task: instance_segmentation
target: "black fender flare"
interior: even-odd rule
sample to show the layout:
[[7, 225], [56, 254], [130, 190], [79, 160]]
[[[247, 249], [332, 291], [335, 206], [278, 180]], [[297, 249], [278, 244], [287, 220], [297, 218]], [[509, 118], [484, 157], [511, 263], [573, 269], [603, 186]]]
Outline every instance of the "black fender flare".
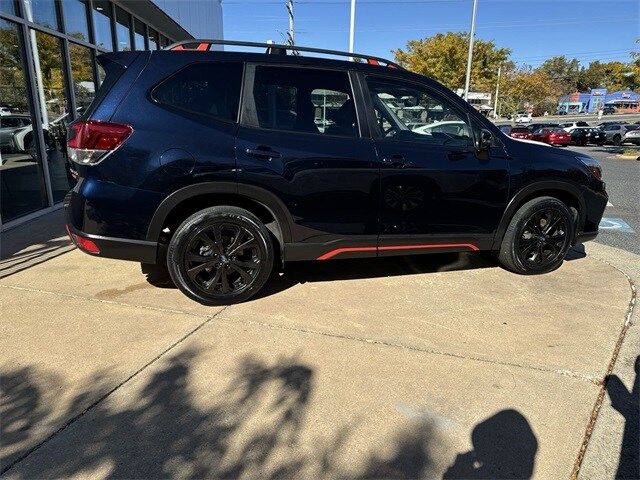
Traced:
[[504, 235], [511, 219], [525, 198], [529, 197], [537, 192], [552, 191], [562, 191], [569, 194], [577, 200], [579, 204], [578, 230], [584, 223], [586, 207], [585, 202], [580, 187], [576, 184], [565, 181], [555, 180], [549, 180], [545, 181], [536, 181], [525, 186], [518, 190], [516, 194], [511, 198], [503, 214], [493, 239], [492, 250], [499, 250]]
[[291, 243], [291, 226], [293, 222], [292, 217], [284, 203], [274, 194], [263, 188], [250, 185], [222, 181], [220, 182], [206, 182], [190, 185], [177, 190], [165, 198], [157, 208], [152, 218], [147, 231], [147, 240], [157, 242], [166, 219], [173, 209], [186, 200], [200, 195], [215, 194], [221, 194], [234, 195], [259, 204], [270, 212], [276, 221], [280, 232], [282, 244]]

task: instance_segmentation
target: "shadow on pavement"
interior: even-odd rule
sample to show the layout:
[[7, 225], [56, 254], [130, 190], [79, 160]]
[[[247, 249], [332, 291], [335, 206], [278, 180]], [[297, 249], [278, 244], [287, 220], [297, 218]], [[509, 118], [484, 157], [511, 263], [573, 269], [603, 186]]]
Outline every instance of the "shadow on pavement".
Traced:
[[[349, 424], [332, 429], [331, 438], [321, 438], [320, 429], [305, 427], [306, 417], [314, 386], [314, 370], [291, 357], [268, 364], [250, 356], [240, 361], [224, 391], [196, 400], [190, 383], [191, 365], [199, 353], [193, 349], [174, 355], [134, 394], [94, 401], [88, 409], [80, 407], [87, 398], [94, 398], [93, 381], [71, 400], [62, 415], [56, 415], [41, 401], [44, 390], [63, 388], [59, 379], [30, 367], [2, 371], [2, 468], [14, 478], [63, 478], [88, 475], [95, 471], [108, 478], [164, 478], [168, 477], [223, 478], [430, 478], [440, 476], [454, 455], [450, 452], [441, 459], [443, 438], [435, 419], [414, 419], [389, 440], [388, 448], [362, 454], [363, 462], [356, 462], [345, 449], [355, 425]], [[524, 416], [515, 410], [503, 410], [476, 425], [472, 432], [473, 450], [458, 455], [447, 471], [445, 478], [529, 478], [533, 469], [537, 448], [536, 437]], [[37, 425], [56, 425], [56, 419], [65, 419], [66, 426], [46, 441], [35, 432]], [[313, 444], [311, 449], [308, 436], [303, 442], [302, 430], [312, 431]], [[28, 458], [39, 443], [37, 462]], [[14, 452], [8, 458], [4, 451]], [[49, 384], [40, 383], [46, 377]]]
[[67, 236], [64, 226], [63, 213], [61, 209], [38, 218], [17, 228], [2, 232], [0, 239], [0, 279], [41, 263], [64, 253], [74, 248]]
[[[265, 286], [254, 298], [259, 298], [275, 294], [299, 284], [310, 282], [321, 282], [397, 276], [428, 273], [488, 268], [497, 266], [497, 261], [489, 252], [477, 252], [475, 253], [446, 253], [423, 255], [365, 259], [347, 259], [322, 262], [316, 261], [294, 262], [287, 263], [283, 272], [274, 273]], [[166, 269], [160, 266], [146, 266], [143, 270], [148, 282], [157, 287], [164, 288], [175, 288]]]
[[609, 396], [612, 407], [624, 417], [625, 425], [621, 447], [621, 451], [615, 479], [632, 479], [637, 480], [640, 476], [640, 355], [635, 359], [635, 380], [630, 392], [617, 375], [608, 375], [605, 380], [606, 389]]

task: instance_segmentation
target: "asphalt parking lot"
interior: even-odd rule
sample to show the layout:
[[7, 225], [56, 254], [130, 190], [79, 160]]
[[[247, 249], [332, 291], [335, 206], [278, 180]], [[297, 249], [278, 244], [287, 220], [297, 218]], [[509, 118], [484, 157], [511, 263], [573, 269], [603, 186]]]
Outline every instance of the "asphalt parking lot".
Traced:
[[[634, 363], [640, 343], [630, 312], [638, 255], [595, 242], [574, 250], [560, 269], [545, 276], [516, 276], [497, 267], [484, 255], [468, 254], [294, 264], [274, 280], [263, 296], [244, 304], [215, 309], [194, 303], [161, 279], [145, 279], [137, 264], [89, 257], [70, 247], [63, 236], [46, 238], [47, 226], [31, 225], [26, 235], [14, 230], [4, 235], [0, 285], [0, 347], [4, 353], [0, 369], [3, 381], [1, 463], [5, 478], [142, 478], [174, 477], [403, 478], [566, 478], [578, 473], [581, 478], [612, 478], [619, 467], [633, 460], [633, 436], [626, 433], [634, 423]], [[608, 392], [603, 381], [609, 373], [619, 380], [616, 391]]]

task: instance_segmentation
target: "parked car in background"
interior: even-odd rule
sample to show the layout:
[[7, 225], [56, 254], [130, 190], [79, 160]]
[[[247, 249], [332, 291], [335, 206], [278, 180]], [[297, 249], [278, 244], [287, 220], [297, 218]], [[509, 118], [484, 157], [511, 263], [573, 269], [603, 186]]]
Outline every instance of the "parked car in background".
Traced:
[[576, 121], [578, 122], [573, 122], [563, 123], [559, 125], [566, 131], [570, 131], [572, 128], [579, 127], [590, 127], [590, 126], [587, 122], [583, 121]]
[[533, 135], [533, 133], [526, 127], [513, 127], [510, 132], [509, 135], [510, 137], [520, 139], [531, 139]]
[[617, 146], [621, 144], [623, 136], [626, 134], [627, 130], [623, 124], [618, 123], [616, 124], [612, 124], [604, 125], [600, 130], [605, 133], [606, 137], [606, 143], [610, 142]]
[[600, 129], [606, 125], [618, 124], [625, 125], [629, 122], [618, 120], [615, 121], [607, 121], [601, 122], [596, 126]]
[[505, 135], [509, 135], [513, 127], [510, 125], [498, 125], [498, 129], [504, 133]]
[[637, 129], [628, 130], [623, 137], [622, 141], [623, 145], [625, 143], [630, 143], [636, 145], [640, 145], [640, 129], [636, 128]]
[[544, 127], [537, 130], [533, 133], [531, 139], [552, 145], [566, 146], [570, 144], [571, 140], [571, 134], [567, 132], [561, 128], [548, 127]]
[[606, 136], [602, 131], [596, 128], [588, 127], [575, 127], [570, 130], [571, 140], [571, 144], [585, 146], [590, 144], [594, 144], [600, 146], [604, 145], [606, 141]]
[[0, 150], [13, 153], [22, 149], [16, 144], [15, 137], [16, 133], [23, 130], [31, 125], [31, 120], [29, 115], [19, 115], [14, 114], [10, 115], [3, 115], [0, 121]]
[[530, 115], [527, 113], [521, 112], [516, 114], [514, 122], [518, 124], [530, 123], [532, 119]]
[[614, 114], [616, 111], [615, 107], [611, 105], [605, 105], [603, 108], [603, 115], [605, 115]]
[[556, 123], [532, 123], [527, 126], [527, 127], [532, 133], [542, 128], [551, 128], [560, 127], [560, 124]]
[[414, 132], [425, 135], [431, 135], [435, 133], [441, 133], [453, 135], [469, 135], [466, 132], [467, 126], [465, 122], [459, 121], [441, 121], [417, 127], [412, 129]]

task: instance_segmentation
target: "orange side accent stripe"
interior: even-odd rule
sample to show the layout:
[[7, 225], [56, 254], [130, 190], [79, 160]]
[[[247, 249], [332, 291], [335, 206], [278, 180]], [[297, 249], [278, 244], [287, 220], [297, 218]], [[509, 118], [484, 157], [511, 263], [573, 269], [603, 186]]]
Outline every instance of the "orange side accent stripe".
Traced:
[[333, 257], [342, 253], [350, 252], [369, 251], [376, 251], [376, 247], [371, 246], [369, 247], [347, 247], [335, 249], [328, 252], [324, 254], [317, 258], [317, 260], [327, 260]]
[[332, 250], [318, 257], [317, 260], [327, 260], [340, 254], [349, 252], [372, 251], [410, 250], [425, 249], [450, 248], [455, 248], [462, 247], [467, 248], [473, 251], [479, 251], [479, 247], [470, 243], [460, 243], [456, 244], [431, 244], [409, 245], [397, 245], [381, 246], [377, 248], [372, 246], [366, 247], [345, 247]]

